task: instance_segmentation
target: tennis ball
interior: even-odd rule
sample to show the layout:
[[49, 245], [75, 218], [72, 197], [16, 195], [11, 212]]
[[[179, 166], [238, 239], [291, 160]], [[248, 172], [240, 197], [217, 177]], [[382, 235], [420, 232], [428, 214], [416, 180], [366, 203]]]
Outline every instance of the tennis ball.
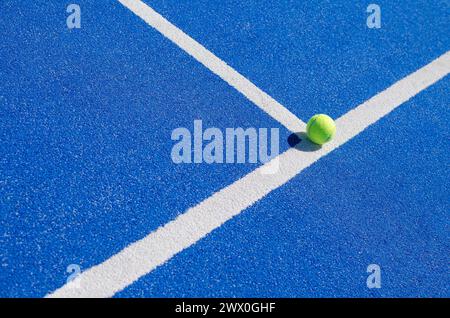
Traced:
[[307, 126], [307, 135], [311, 141], [317, 144], [322, 145], [332, 139], [335, 133], [336, 129], [335, 123], [334, 123], [333, 119], [328, 116], [324, 114], [316, 114], [308, 121]]

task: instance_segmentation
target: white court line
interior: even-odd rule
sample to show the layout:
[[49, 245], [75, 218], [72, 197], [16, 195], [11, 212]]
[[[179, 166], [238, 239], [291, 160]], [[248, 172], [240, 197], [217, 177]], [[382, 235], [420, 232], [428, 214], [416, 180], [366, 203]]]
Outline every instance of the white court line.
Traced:
[[232, 184], [215, 193], [197, 205], [189, 209], [172, 221], [154, 231], [142, 239], [130, 245], [102, 263], [87, 270], [70, 283], [51, 293], [46, 297], [109, 297], [120, 291], [141, 277], [147, 274], [166, 262], [178, 253], [194, 244], [211, 232], [271, 192], [284, 184], [303, 170], [321, 158], [342, 145], [400, 105], [445, 76], [450, 72], [450, 51], [401, 80], [344, 115], [336, 121], [337, 127], [337, 133], [335, 139], [329, 144], [316, 151], [305, 152], [297, 149], [291, 148], [277, 157], [280, 169], [278, 173], [270, 175], [261, 173], [265, 165], [260, 167]]
[[245, 96], [257, 106], [292, 132], [296, 132], [305, 131], [306, 124], [297, 117], [266, 93], [260, 89], [247, 79], [199, 43], [182, 31], [140, 0], [118, 0], [122, 4], [182, 49]]

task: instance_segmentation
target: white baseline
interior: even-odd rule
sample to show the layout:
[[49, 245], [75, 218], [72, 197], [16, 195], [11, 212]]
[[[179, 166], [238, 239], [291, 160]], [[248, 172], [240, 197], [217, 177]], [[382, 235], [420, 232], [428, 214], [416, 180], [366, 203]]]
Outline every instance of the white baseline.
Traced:
[[139, 0], [118, 0], [122, 4], [167, 38], [233, 87], [251, 101], [257, 106], [292, 132], [296, 132], [303, 131], [306, 125], [286, 108], [239, 73], [203, 46], [170, 22], [146, 4]]
[[337, 135], [333, 141], [316, 151], [306, 152], [291, 148], [273, 160], [279, 160], [280, 172], [270, 175], [261, 173], [264, 165], [219, 191], [137, 242], [133, 243], [102, 263], [91, 268], [82, 273], [74, 280], [51, 293], [46, 297], [111, 297], [144, 275], [149, 273], [166, 262], [179, 252], [191, 246], [211, 232], [265, 196], [273, 190], [281, 186], [312, 164], [335, 149], [339, 147], [390, 112], [420, 92], [447, 75], [450, 71], [450, 50], [432, 62], [394, 84], [349, 112], [337, 120]]

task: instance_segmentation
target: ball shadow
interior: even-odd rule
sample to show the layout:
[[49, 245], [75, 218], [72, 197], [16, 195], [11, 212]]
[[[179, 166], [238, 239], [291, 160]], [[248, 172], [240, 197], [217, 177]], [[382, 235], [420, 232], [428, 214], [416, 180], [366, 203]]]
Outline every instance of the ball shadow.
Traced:
[[321, 149], [321, 146], [314, 143], [309, 140], [306, 133], [302, 132], [297, 132], [299, 133], [292, 133], [288, 138], [288, 143], [291, 147], [296, 149], [300, 151], [307, 152], [317, 151], [317, 150]]

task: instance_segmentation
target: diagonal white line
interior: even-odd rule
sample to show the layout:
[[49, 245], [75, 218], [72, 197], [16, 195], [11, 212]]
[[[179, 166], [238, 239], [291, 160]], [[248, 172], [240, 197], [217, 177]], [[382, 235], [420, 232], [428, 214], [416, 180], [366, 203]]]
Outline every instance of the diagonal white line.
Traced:
[[315, 151], [302, 151], [292, 148], [283, 153], [273, 160], [279, 160], [279, 170], [276, 174], [268, 175], [263, 172], [265, 166], [272, 163], [264, 165], [216, 193], [197, 205], [189, 209], [185, 213], [138, 241], [130, 245], [102, 263], [87, 270], [70, 283], [63, 286], [46, 297], [110, 297], [140, 278], [166, 262], [178, 253], [194, 244], [215, 229], [294, 177], [303, 170], [321, 158], [342, 145], [387, 114], [420, 92], [447, 75], [450, 71], [450, 51], [429, 64], [399, 81], [346, 114], [337, 120], [337, 134], [334, 141]]
[[292, 132], [299, 132], [305, 130], [305, 123], [298, 118], [282, 105], [243, 76], [203, 46], [174, 25], [167, 20], [146, 4], [139, 0], [118, 0], [122, 4], [182, 49], [250, 100], [257, 106]]

